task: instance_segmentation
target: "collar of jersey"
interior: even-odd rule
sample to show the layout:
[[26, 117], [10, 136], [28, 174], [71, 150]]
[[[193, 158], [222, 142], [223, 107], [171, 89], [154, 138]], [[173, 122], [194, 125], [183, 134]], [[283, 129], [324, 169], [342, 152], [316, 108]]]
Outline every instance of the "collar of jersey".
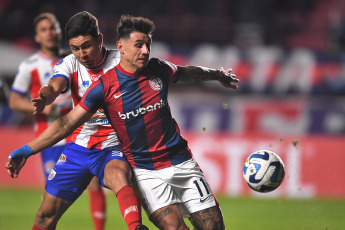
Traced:
[[103, 49], [105, 54], [103, 60], [102, 59], [101, 63], [94, 67], [89, 68], [87, 69], [93, 70], [91, 69], [96, 69], [102, 66], [106, 61], [108, 57], [108, 53], [109, 53], [106, 47], [103, 46], [102, 49], [102, 51]]
[[125, 70], [121, 67], [120, 62], [117, 66], [116, 64], [116, 69], [117, 69], [121, 72], [128, 76], [133, 77], [135, 77], [137, 74], [130, 73]]

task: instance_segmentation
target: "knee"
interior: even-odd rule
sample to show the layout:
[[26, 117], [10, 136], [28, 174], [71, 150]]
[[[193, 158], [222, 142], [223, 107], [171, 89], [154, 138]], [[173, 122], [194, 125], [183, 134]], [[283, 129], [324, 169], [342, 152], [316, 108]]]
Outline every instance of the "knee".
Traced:
[[56, 213], [52, 210], [43, 210], [41, 207], [36, 214], [35, 223], [42, 227], [49, 229], [54, 229], [57, 223], [57, 218]]
[[108, 187], [112, 189], [115, 193], [122, 188], [122, 187], [130, 184], [132, 174], [130, 169], [128, 165], [121, 165], [111, 164], [106, 166], [104, 173], [104, 184]]

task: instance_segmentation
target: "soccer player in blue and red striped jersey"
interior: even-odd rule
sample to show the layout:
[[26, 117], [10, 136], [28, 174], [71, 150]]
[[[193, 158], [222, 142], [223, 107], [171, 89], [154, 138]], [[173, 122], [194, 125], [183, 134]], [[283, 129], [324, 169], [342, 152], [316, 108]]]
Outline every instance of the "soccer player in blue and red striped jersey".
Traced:
[[[141, 195], [144, 209], [152, 222], [160, 229], [174, 229], [183, 230], [188, 228], [183, 219], [188, 216], [196, 229], [225, 229], [225, 223], [217, 200], [197, 163], [194, 159], [186, 141], [181, 135], [176, 121], [172, 118], [167, 97], [169, 84], [176, 82], [198, 82], [210, 80], [217, 80], [226, 87], [237, 89], [238, 79], [231, 73], [231, 69], [226, 70], [192, 66], [178, 66], [171, 63], [154, 58], [149, 58], [154, 26], [153, 22], [145, 18], [125, 15], [121, 17], [117, 29], [118, 35], [117, 46], [121, 54], [121, 61], [114, 69], [110, 70], [97, 81], [91, 85], [79, 104], [68, 114], [50, 126], [45, 133], [26, 145], [34, 154], [63, 137], [61, 129], [69, 132], [90, 118], [97, 109], [101, 107], [104, 111], [117, 134], [125, 155], [133, 170], [137, 185]], [[15, 172], [17, 168], [10, 160], [8, 168], [9, 172]]]

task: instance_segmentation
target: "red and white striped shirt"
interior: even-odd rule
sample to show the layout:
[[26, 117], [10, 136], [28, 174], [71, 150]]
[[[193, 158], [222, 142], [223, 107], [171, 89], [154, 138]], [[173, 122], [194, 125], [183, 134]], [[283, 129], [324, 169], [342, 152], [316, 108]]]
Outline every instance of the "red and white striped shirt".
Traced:
[[[92, 82], [97, 81], [99, 77], [105, 74], [109, 70], [115, 67], [120, 62], [120, 54], [118, 50], [106, 50], [104, 59], [99, 65], [91, 69], [89, 69], [79, 63], [73, 54], [66, 57], [55, 65], [53, 78], [56, 77], [65, 77], [68, 81], [68, 87], [71, 91], [74, 107], [78, 104]], [[71, 136], [71, 141], [81, 146], [91, 149], [102, 149], [116, 145], [118, 145], [117, 135], [103, 112], [100, 108], [93, 116], [91, 119], [75, 130]]]

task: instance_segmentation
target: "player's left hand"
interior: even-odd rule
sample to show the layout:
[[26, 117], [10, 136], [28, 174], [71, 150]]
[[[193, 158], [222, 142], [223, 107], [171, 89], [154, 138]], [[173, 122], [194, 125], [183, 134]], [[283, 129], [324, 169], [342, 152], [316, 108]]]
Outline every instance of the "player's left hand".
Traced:
[[222, 67], [221, 66], [220, 70], [224, 75], [224, 77], [219, 80], [219, 81], [223, 86], [227, 88], [238, 89], [239, 86], [236, 83], [240, 82], [238, 81], [240, 80], [236, 78], [236, 75], [231, 73], [232, 71], [232, 69], [230, 68], [226, 70]]

